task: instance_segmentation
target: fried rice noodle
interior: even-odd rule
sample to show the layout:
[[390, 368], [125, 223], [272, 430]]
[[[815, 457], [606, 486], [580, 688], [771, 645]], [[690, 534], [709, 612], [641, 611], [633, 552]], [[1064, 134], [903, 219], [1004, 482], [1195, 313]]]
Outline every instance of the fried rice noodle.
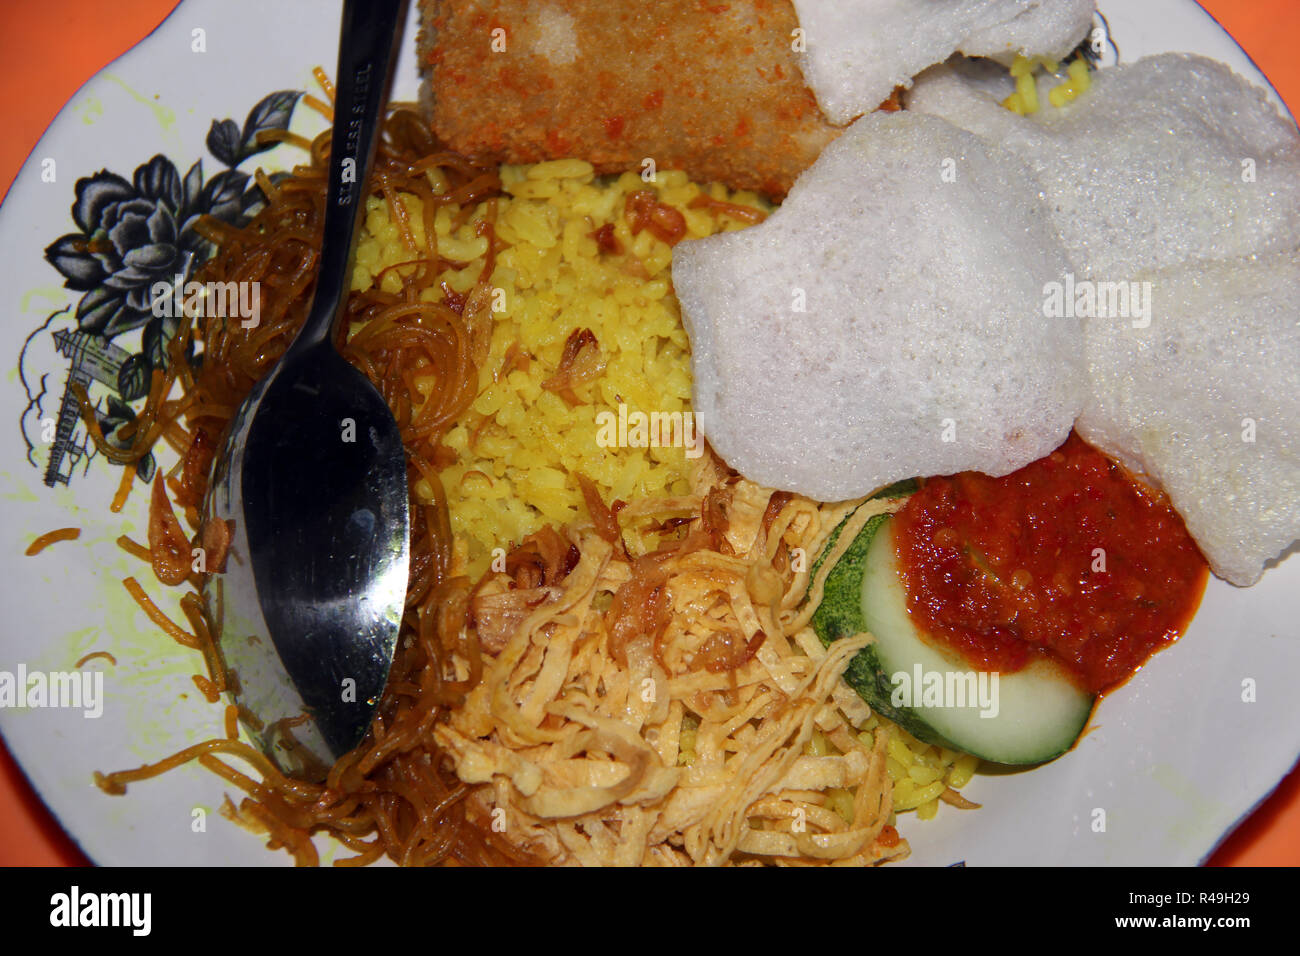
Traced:
[[[490, 322], [490, 258], [464, 303], [424, 300], [438, 270], [427, 264], [413, 266], [396, 295], [377, 287], [350, 295], [339, 343], [345, 356], [367, 374], [394, 410], [407, 454], [413, 491], [411, 579], [398, 650], [373, 729], [357, 750], [338, 761], [323, 786], [288, 780], [250, 745], [222, 736], [135, 771], [96, 775], [100, 787], [111, 793], [195, 759], [249, 796], [223, 807], [229, 818], [268, 837], [268, 847], [288, 849], [298, 864], [318, 863], [313, 834], [332, 834], [359, 855], [341, 864], [368, 863], [383, 855], [410, 866], [447, 862], [501, 864], [528, 862], [533, 857], [497, 837], [469, 798], [473, 789], [456, 779], [429, 730], [478, 683], [483, 667], [476, 635], [462, 626], [469, 609], [469, 581], [448, 578], [452, 542], [445, 497], [437, 471], [440, 439], [474, 397], [478, 376], [474, 323]], [[261, 295], [261, 323], [253, 329], [212, 316], [186, 320], [169, 350], [171, 369], [155, 375], [136, 428], [111, 444], [99, 429], [87, 397], [78, 395], [90, 438], [111, 460], [130, 466], [164, 434], [186, 442], [173, 487], [175, 501], [192, 515], [203, 499], [215, 441], [246, 394], [287, 348], [309, 308], [323, 226], [329, 133], [311, 143], [311, 161], [288, 176], [257, 174], [267, 203], [245, 228], [204, 219], [198, 231], [219, 250], [196, 274], [197, 281], [258, 282]], [[397, 107], [387, 117], [369, 188], [411, 229], [397, 194], [408, 193], [470, 212], [500, 188], [495, 167], [443, 151], [411, 109]], [[148, 548], [156, 575], [169, 584], [190, 580], [191, 551], [159, 477], [155, 483]], [[196, 633], [186, 632], [162, 613], [132, 578], [126, 585], [143, 609], [178, 641], [203, 651], [209, 672], [200, 689], [213, 698], [226, 687], [219, 651], [208, 634], [196, 594], [182, 604]], [[212, 573], [223, 563], [230, 529], [208, 524], [196, 535]], [[220, 751], [251, 765], [260, 781], [215, 758]], [[201, 360], [196, 370], [183, 358], [191, 336]], [[422, 401], [411, 384], [420, 377], [435, 383]], [[493, 245], [490, 201], [479, 229]], [[449, 187], [436, 197], [428, 176], [436, 170]], [[174, 385], [182, 389], [182, 398], [165, 402]], [[432, 498], [415, 497], [416, 487]], [[447, 677], [459, 665], [464, 674]]]

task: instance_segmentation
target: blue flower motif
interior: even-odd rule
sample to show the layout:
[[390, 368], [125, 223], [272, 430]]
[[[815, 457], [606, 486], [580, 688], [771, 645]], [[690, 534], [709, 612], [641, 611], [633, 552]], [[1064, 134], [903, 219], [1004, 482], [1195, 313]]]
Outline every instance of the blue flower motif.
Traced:
[[[136, 169], [131, 182], [107, 170], [77, 181], [72, 217], [80, 231], [62, 236], [44, 250], [46, 258], [64, 277], [67, 288], [85, 292], [76, 310], [79, 328], [109, 338], [146, 324], [151, 317], [151, 286], [161, 280], [169, 280], [184, 266], [186, 252], [204, 254], [206, 243], [193, 227], [215, 195], [215, 190], [198, 188], [203, 175], [197, 162], [183, 182], [172, 162], [160, 153]], [[230, 222], [239, 205], [232, 210], [218, 210]], [[248, 176], [237, 172], [239, 192]]]
[[168, 282], [184, 270], [191, 257], [200, 262], [212, 253], [211, 245], [197, 232], [196, 223], [205, 215], [236, 225], [245, 223], [264, 197], [247, 174], [232, 167], [271, 146], [257, 135], [264, 130], [286, 128], [300, 92], [283, 90], [265, 97], [250, 112], [241, 130], [232, 120], [214, 122], [207, 141], [212, 155], [229, 167], [205, 182], [200, 160], [182, 178], [173, 162], [160, 153], [136, 169], [130, 181], [106, 169], [77, 181], [71, 216], [79, 231], [59, 237], [45, 249], [45, 257], [64, 278], [66, 288], [84, 293], [75, 311], [79, 329], [109, 339], [152, 322], [152, 289], [159, 281]]

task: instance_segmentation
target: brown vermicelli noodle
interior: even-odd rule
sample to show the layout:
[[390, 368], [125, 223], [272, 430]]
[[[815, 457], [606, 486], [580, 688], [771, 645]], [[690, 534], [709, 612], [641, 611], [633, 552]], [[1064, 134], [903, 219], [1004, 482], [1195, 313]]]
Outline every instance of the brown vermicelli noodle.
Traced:
[[68, 527], [53, 530], [41, 535], [35, 539], [25, 552], [26, 556], [34, 556], [40, 553], [49, 546], [57, 542], [78, 539], [81, 532], [79, 528]]
[[[410, 268], [401, 269], [401, 292], [373, 288], [350, 295], [339, 343], [344, 355], [368, 375], [392, 408], [402, 433], [412, 489], [421, 480], [434, 491], [432, 504], [412, 497], [412, 554], [406, 609], [388, 687], [371, 730], [362, 745], [336, 763], [323, 786], [287, 779], [255, 748], [232, 738], [229, 710], [222, 735], [137, 770], [95, 775], [99, 787], [120, 794], [128, 784], [195, 760], [247, 794], [237, 806], [227, 801], [223, 813], [269, 837], [270, 848], [286, 848], [300, 865], [319, 862], [310, 836], [327, 833], [358, 854], [339, 865], [364, 865], [385, 856], [403, 865], [527, 863], [532, 859], [496, 836], [465, 799], [472, 790], [450, 772], [430, 730], [472, 687], [483, 670], [472, 630], [463, 627], [471, 582], [450, 577], [452, 542], [446, 503], [439, 479], [441, 437], [475, 396], [479, 364], [486, 357], [493, 241], [491, 200], [500, 187], [496, 168], [442, 150], [415, 111], [395, 106], [386, 119], [370, 183], [370, 195], [385, 198], [397, 222], [404, 222], [398, 191], [422, 198], [431, 252], [420, 252], [409, 234]], [[260, 323], [245, 329], [238, 320], [202, 316], [185, 318], [169, 347], [169, 369], [155, 374], [146, 405], [124, 449], [111, 449], [113, 461], [133, 462], [164, 438], [183, 456], [165, 486], [208, 553], [224, 552], [223, 528], [197, 527], [212, 457], [229, 418], [289, 345], [310, 308], [323, 229], [329, 133], [310, 142], [311, 161], [276, 181], [257, 174], [267, 204], [245, 228], [207, 220], [200, 229], [220, 250], [195, 276], [201, 282], [254, 282], [260, 285]], [[479, 228], [490, 250], [469, 294], [446, 293], [436, 302], [420, 297], [446, 268], [459, 266], [438, 256], [432, 217], [441, 205], [467, 216], [486, 199], [487, 215]], [[226, 688], [220, 659], [193, 593], [183, 603], [193, 636], [164, 617], [133, 578], [127, 586], [141, 606], [161, 616], [174, 639], [203, 651], [212, 676], [195, 680], [210, 701]], [[161, 552], [179, 552], [168, 495], [156, 489], [150, 517], [150, 554], [157, 573]], [[468, 678], [456, 682], [444, 677], [452, 653], [471, 663]], [[259, 781], [223, 761], [221, 755], [239, 758], [257, 770]], [[101, 450], [110, 450], [90, 413], [82, 416]], [[436, 167], [450, 187], [436, 194], [426, 173]], [[158, 577], [200, 584], [169, 566]], [[197, 367], [185, 357], [192, 341], [200, 349]], [[133, 554], [145, 550], [129, 540], [122, 545]], [[178, 382], [182, 397], [168, 398]]]

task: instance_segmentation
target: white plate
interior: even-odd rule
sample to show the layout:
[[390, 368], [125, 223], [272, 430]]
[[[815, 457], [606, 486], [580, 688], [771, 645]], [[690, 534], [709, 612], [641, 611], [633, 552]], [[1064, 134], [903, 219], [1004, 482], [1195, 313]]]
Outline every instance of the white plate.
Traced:
[[[92, 785], [92, 772], [137, 766], [219, 733], [222, 709], [205, 703], [189, 679], [203, 669], [199, 656], [169, 643], [126, 596], [119, 580], [133, 573], [158, 600], [163, 592], [145, 568], [113, 544], [124, 531], [143, 541], [147, 495], [138, 484], [124, 516], [107, 512], [121, 472], [97, 455], [63, 456], [54, 486], [45, 483], [52, 446], [40, 422], [56, 418], [72, 364], [69, 343], [82, 293], [68, 288], [43, 254], [51, 243], [80, 229], [70, 215], [78, 182], [107, 170], [129, 180], [158, 153], [168, 158], [128, 187], [100, 175], [98, 186], [83, 191], [83, 218], [110, 219], [132, 202], [153, 204], [155, 239], [166, 237], [170, 212], [158, 208], [184, 194], [186, 174], [199, 159], [205, 185], [226, 168], [205, 143], [213, 120], [232, 118], [241, 128], [251, 108], [274, 90], [315, 90], [311, 67], [334, 68], [338, 6], [310, 0], [231, 4], [228, 0], [186, 0], [155, 32], [89, 82], [64, 108], [28, 159], [0, 213], [0, 299], [3, 304], [0, 350], [18, 361], [0, 389], [0, 409], [22, 428], [0, 443], [0, 494], [2, 498], [0, 671], [65, 671], [92, 649], [112, 651], [118, 663], [94, 660], [85, 669], [104, 674], [103, 716], [88, 718], [79, 709], [0, 709], [0, 732], [42, 797], [92, 860], [117, 864], [284, 864], [290, 861], [215, 813], [227, 788], [196, 765], [132, 786], [126, 797], [107, 797]], [[1300, 560], [1291, 559], [1246, 591], [1213, 580], [1190, 631], [1102, 704], [1095, 727], [1071, 754], [1031, 772], [979, 776], [964, 792], [984, 809], [964, 814], [945, 807], [933, 822], [901, 818], [917, 864], [1190, 864], [1199, 861], [1278, 783], [1300, 752], [1300, 698], [1292, 692], [1300, 658], [1294, 618], [1300, 609]], [[1170, 49], [1197, 52], [1220, 59], [1257, 84], [1267, 83], [1229, 36], [1190, 0], [1103, 0], [1123, 62]], [[79, 525], [83, 537], [27, 559], [22, 551], [40, 532]], [[411, 28], [399, 66], [396, 97], [414, 100], [418, 88]], [[117, 334], [98, 372], [143, 349], [141, 328]], [[286, 168], [300, 157], [290, 146], [240, 160], [239, 170]], [[299, 104], [289, 128], [313, 136], [325, 121]], [[91, 395], [104, 402], [112, 387], [92, 381]], [[85, 444], [78, 424], [69, 447]]]

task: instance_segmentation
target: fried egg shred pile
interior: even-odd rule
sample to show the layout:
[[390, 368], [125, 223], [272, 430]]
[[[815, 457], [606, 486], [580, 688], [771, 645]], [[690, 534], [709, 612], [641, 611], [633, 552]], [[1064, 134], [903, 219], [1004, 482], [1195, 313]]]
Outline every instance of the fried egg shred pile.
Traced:
[[[510, 843], [555, 865], [709, 865], [755, 863], [873, 864], [906, 856], [909, 849], [890, 823], [892, 784], [885, 765], [891, 732], [839, 678], [854, 655], [872, 639], [865, 634], [824, 647], [807, 624], [820, 600], [821, 582], [810, 577], [809, 562], [846, 514], [852, 526], [899, 506], [892, 501], [824, 505], [747, 482], [707, 455], [694, 467], [692, 496], [637, 501], [613, 513], [591, 498], [593, 525], [543, 531], [515, 551], [505, 570], [482, 580], [470, 602], [485, 655], [483, 680], [433, 733], [464, 783], [485, 784], [471, 797]], [[649, 554], [631, 557], [623, 546], [618, 526], [645, 519], [680, 535]]]

